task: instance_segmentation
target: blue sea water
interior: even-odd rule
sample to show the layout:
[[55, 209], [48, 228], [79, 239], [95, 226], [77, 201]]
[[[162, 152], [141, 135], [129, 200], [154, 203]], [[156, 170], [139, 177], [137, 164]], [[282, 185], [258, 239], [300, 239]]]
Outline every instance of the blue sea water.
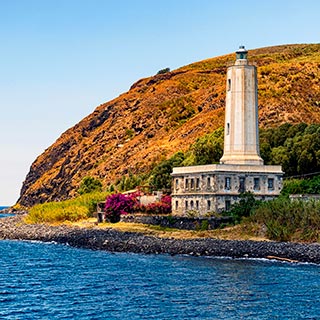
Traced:
[[16, 241], [0, 241], [0, 319], [224, 319], [320, 319], [320, 266], [309, 264], [294, 264], [257, 260], [239, 260], [182, 256], [128, 254], [124, 253], [111, 254], [107, 252], [78, 249], [63, 245]]
[[[12, 216], [15, 214], [4, 213], [6, 214], [0, 213], [0, 218], [9, 217], [7, 216]], [[6, 206], [0, 206], [0, 211], [9, 207]]]

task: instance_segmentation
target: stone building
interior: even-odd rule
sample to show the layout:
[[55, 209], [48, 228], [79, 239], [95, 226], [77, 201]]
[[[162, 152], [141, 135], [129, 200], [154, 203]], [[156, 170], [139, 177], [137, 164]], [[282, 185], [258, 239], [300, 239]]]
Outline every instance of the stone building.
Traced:
[[199, 216], [203, 216], [210, 212], [220, 212], [229, 209], [239, 198], [240, 193], [251, 191], [257, 199], [269, 200], [278, 196], [282, 188], [282, 179], [283, 173], [280, 165], [264, 165], [263, 160], [260, 156], [259, 144], [258, 113], [257, 80], [257, 74], [256, 67], [250, 64], [247, 59], [247, 51], [242, 45], [236, 53], [236, 62], [227, 69], [224, 144], [224, 152], [219, 164], [182, 167], [174, 167], [172, 174], [173, 179], [172, 192], [172, 213], [176, 215], [187, 215], [190, 211]]

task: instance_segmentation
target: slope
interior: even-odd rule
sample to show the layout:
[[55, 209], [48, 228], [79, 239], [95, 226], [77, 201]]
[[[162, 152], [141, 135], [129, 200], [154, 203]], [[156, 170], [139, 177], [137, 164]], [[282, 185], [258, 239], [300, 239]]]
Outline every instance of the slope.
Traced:
[[[19, 203], [26, 206], [47, 201], [67, 199], [74, 196], [84, 175], [100, 178], [105, 187], [120, 177], [129, 173], [137, 174], [150, 171], [157, 162], [179, 150], [184, 150], [200, 136], [210, 132], [223, 125], [224, 117], [226, 67], [235, 60], [234, 53], [194, 63], [170, 72], [139, 80], [125, 93], [113, 100], [100, 105], [88, 116], [60, 136], [54, 144], [44, 151], [33, 163], [22, 187]], [[249, 58], [258, 68], [259, 100], [259, 119], [261, 127], [273, 127], [286, 122], [293, 123], [320, 123], [320, 44], [300, 44], [262, 48], [249, 51]]]

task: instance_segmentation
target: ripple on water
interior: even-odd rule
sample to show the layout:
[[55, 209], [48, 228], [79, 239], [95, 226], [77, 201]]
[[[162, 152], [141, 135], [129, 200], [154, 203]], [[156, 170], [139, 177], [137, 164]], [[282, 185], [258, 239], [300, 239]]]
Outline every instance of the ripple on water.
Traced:
[[316, 265], [298, 264], [258, 260], [244, 260], [182, 256], [119, 254], [71, 248], [67, 246], [14, 241], [0, 241], [0, 264], [1, 275], [0, 280], [0, 319], [157, 319], [282, 319], [285, 314], [286, 319], [319, 318], [320, 282], [319, 278], [320, 266]]

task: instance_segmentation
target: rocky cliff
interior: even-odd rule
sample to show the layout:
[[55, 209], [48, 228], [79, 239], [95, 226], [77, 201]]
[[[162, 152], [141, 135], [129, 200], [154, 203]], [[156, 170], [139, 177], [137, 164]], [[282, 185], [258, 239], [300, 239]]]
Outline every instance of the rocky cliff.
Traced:
[[[51, 200], [60, 200], [69, 198], [74, 196], [84, 176], [98, 177], [106, 187], [118, 178], [129, 173], [137, 174], [149, 171], [154, 164], [180, 150], [184, 150], [200, 136], [210, 132], [223, 125], [224, 119], [226, 67], [235, 60], [234, 53], [197, 62], [179, 69], [140, 80], [133, 84], [129, 91], [112, 100], [99, 106], [88, 116], [60, 136], [54, 144], [44, 151], [32, 164], [22, 188], [19, 203], [26, 206]], [[320, 43], [306, 45], [286, 45], [256, 49], [249, 51], [248, 59], [258, 67], [259, 101], [259, 119], [261, 127], [273, 127], [285, 122], [296, 123], [302, 122], [311, 123], [320, 123]]]

